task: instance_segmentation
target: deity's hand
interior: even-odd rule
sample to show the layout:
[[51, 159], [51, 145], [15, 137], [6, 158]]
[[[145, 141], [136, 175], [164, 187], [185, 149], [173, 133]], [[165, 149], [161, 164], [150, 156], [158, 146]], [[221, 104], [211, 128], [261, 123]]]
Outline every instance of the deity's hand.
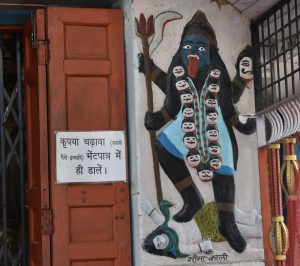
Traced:
[[137, 55], [138, 59], [138, 69], [140, 73], [144, 73], [144, 54], [142, 53], [140, 53]]
[[235, 120], [237, 121], [233, 124], [240, 133], [248, 135], [252, 134], [255, 131], [256, 127], [256, 120], [254, 116], [255, 115], [246, 115], [240, 114], [239, 116], [238, 114], [238, 119]]
[[252, 119], [250, 118], [255, 118], [255, 114], [247, 113], [249, 114], [239, 114], [238, 117], [240, 123], [245, 124], [246, 124], [249, 118]]
[[151, 202], [150, 200], [149, 202], [149, 200], [145, 198], [141, 198], [140, 205], [140, 206], [144, 212], [148, 215], [152, 214], [150, 213], [155, 209]]
[[[144, 55], [143, 53], [140, 53], [137, 55], [138, 59], [138, 68], [139, 72], [145, 74], [145, 65], [144, 67], [145, 62]], [[152, 71], [155, 66], [155, 65], [152, 59], [150, 61], [150, 70]]]
[[164, 126], [166, 122], [161, 111], [157, 111], [159, 112], [146, 112], [145, 116], [144, 121], [145, 128], [149, 131], [154, 131], [158, 130], [163, 126]]
[[213, 251], [212, 243], [210, 237], [203, 237], [203, 241], [199, 243], [199, 245], [201, 249], [201, 251], [207, 254], [211, 254]]

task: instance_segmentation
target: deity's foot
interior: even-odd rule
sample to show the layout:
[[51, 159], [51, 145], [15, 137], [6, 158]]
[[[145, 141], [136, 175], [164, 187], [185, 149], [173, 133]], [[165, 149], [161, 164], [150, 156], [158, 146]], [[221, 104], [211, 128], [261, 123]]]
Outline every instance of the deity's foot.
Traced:
[[173, 219], [178, 222], [187, 222], [191, 220], [196, 213], [200, 210], [204, 203], [204, 202], [197, 188], [194, 183], [191, 183], [187, 186], [182, 189], [180, 189], [177, 182], [177, 188], [179, 191], [183, 199], [184, 203], [183, 207], [182, 208], [177, 214], [173, 216]]
[[219, 220], [219, 231], [227, 241], [232, 248], [236, 251], [240, 253], [242, 253], [246, 247], [246, 242], [242, 236], [236, 225], [233, 212], [224, 211], [220, 211], [218, 212]]
[[195, 214], [200, 208], [200, 206], [192, 206], [188, 204], [184, 204], [184, 205], [180, 211], [175, 215], [173, 217], [174, 220], [178, 222], [187, 222], [191, 220]]

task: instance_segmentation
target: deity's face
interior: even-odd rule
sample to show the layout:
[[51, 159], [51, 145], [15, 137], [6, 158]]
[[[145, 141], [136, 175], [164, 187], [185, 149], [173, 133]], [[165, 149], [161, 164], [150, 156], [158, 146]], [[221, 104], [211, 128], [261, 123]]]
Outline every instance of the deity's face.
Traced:
[[213, 145], [209, 147], [209, 151], [211, 155], [220, 155], [221, 153], [221, 148], [220, 147], [216, 145]]
[[189, 85], [187, 81], [185, 80], [180, 80], [175, 83], [177, 84], [175, 84], [178, 91], [181, 91], [189, 89], [190, 86]]
[[190, 35], [186, 35], [183, 40], [183, 43], [181, 49], [181, 55], [183, 62], [183, 63], [187, 68], [193, 59], [197, 62], [198, 69], [208, 66], [211, 64], [210, 57], [210, 50], [209, 43], [207, 38], [201, 35], [197, 34], [192, 34]]
[[189, 104], [193, 102], [193, 98], [192, 94], [188, 93], [184, 93], [180, 95], [181, 103], [184, 104]]
[[195, 136], [185, 136], [183, 140], [183, 142], [186, 148], [191, 149], [196, 149], [197, 145], [197, 141]]
[[198, 172], [198, 177], [199, 175], [200, 180], [204, 181], [208, 181], [212, 179], [213, 177], [213, 172], [211, 170], [207, 170], [205, 169], [203, 170], [202, 170]]
[[200, 164], [201, 160], [201, 158], [199, 154], [192, 154], [194, 155], [189, 155], [187, 156], [187, 160], [188, 162], [191, 167], [196, 167]]
[[165, 234], [161, 234], [153, 238], [153, 242], [156, 249], [161, 250], [159, 249], [164, 249], [168, 246], [169, 240], [168, 236]]
[[217, 112], [210, 112], [212, 113], [208, 113], [206, 117], [206, 123], [209, 125], [216, 125], [217, 123], [218, 116]]
[[182, 77], [185, 73], [185, 71], [183, 67], [181, 66], [175, 66], [173, 69], [173, 74], [174, 74], [176, 78]]
[[252, 80], [253, 78], [253, 62], [252, 58], [248, 57], [243, 57], [239, 63], [239, 69], [240, 77], [245, 80]]
[[205, 104], [208, 109], [218, 108], [217, 107], [217, 103], [218, 105], [217, 100], [218, 99], [206, 99]]
[[196, 131], [195, 130], [195, 124], [192, 122], [183, 122], [182, 124], [182, 128], [183, 132], [187, 133], [192, 132]]
[[218, 141], [219, 135], [219, 134], [217, 129], [211, 129], [207, 131], [207, 138], [209, 142], [213, 142]]
[[194, 109], [189, 107], [187, 107], [183, 109], [183, 113], [184, 117], [190, 118], [194, 116]]
[[221, 160], [218, 158], [214, 158], [216, 159], [212, 159], [209, 164], [210, 164], [210, 166], [213, 170], [217, 170], [221, 168], [221, 164], [222, 164]]

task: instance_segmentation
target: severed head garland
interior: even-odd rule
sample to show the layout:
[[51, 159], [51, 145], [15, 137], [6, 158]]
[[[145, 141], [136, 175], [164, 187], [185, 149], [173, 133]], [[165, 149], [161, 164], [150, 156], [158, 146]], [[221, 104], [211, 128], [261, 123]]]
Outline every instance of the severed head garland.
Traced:
[[219, 116], [217, 109], [218, 105], [218, 94], [220, 89], [219, 80], [221, 72], [217, 69], [211, 70], [201, 90], [197, 90], [193, 81], [185, 72], [184, 68], [181, 66], [176, 66], [172, 69], [176, 79], [176, 88], [180, 96], [183, 118], [181, 128], [184, 133], [183, 142], [184, 146], [189, 150], [186, 156], [186, 160], [191, 167], [196, 168], [199, 178], [203, 181], [208, 181], [212, 179], [214, 174], [213, 173], [219, 170], [222, 164], [221, 153], [221, 148], [218, 142], [219, 138], [219, 133], [217, 125]]

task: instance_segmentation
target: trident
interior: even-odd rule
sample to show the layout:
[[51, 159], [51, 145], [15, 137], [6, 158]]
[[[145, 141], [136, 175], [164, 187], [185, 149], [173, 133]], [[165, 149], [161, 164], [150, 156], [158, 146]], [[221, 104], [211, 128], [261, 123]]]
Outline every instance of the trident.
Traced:
[[[142, 12], [139, 19], [135, 18], [135, 31], [137, 36], [141, 39], [142, 43], [144, 58], [144, 71], [146, 84], [147, 96], [147, 108], [149, 112], [153, 112], [153, 93], [151, 75], [151, 71], [150, 67], [151, 61], [150, 56], [157, 47], [161, 42], [163, 38], [163, 34], [165, 25], [169, 22], [173, 20], [181, 19], [183, 17], [179, 13], [171, 11], [161, 13], [154, 19], [152, 14], [147, 20]], [[155, 131], [149, 131], [150, 139], [154, 171], [156, 189], [157, 191], [157, 202], [160, 202], [162, 199], [162, 191], [158, 159], [156, 151], [155, 152], [156, 133]], [[153, 37], [149, 45], [149, 38], [153, 36]]]

